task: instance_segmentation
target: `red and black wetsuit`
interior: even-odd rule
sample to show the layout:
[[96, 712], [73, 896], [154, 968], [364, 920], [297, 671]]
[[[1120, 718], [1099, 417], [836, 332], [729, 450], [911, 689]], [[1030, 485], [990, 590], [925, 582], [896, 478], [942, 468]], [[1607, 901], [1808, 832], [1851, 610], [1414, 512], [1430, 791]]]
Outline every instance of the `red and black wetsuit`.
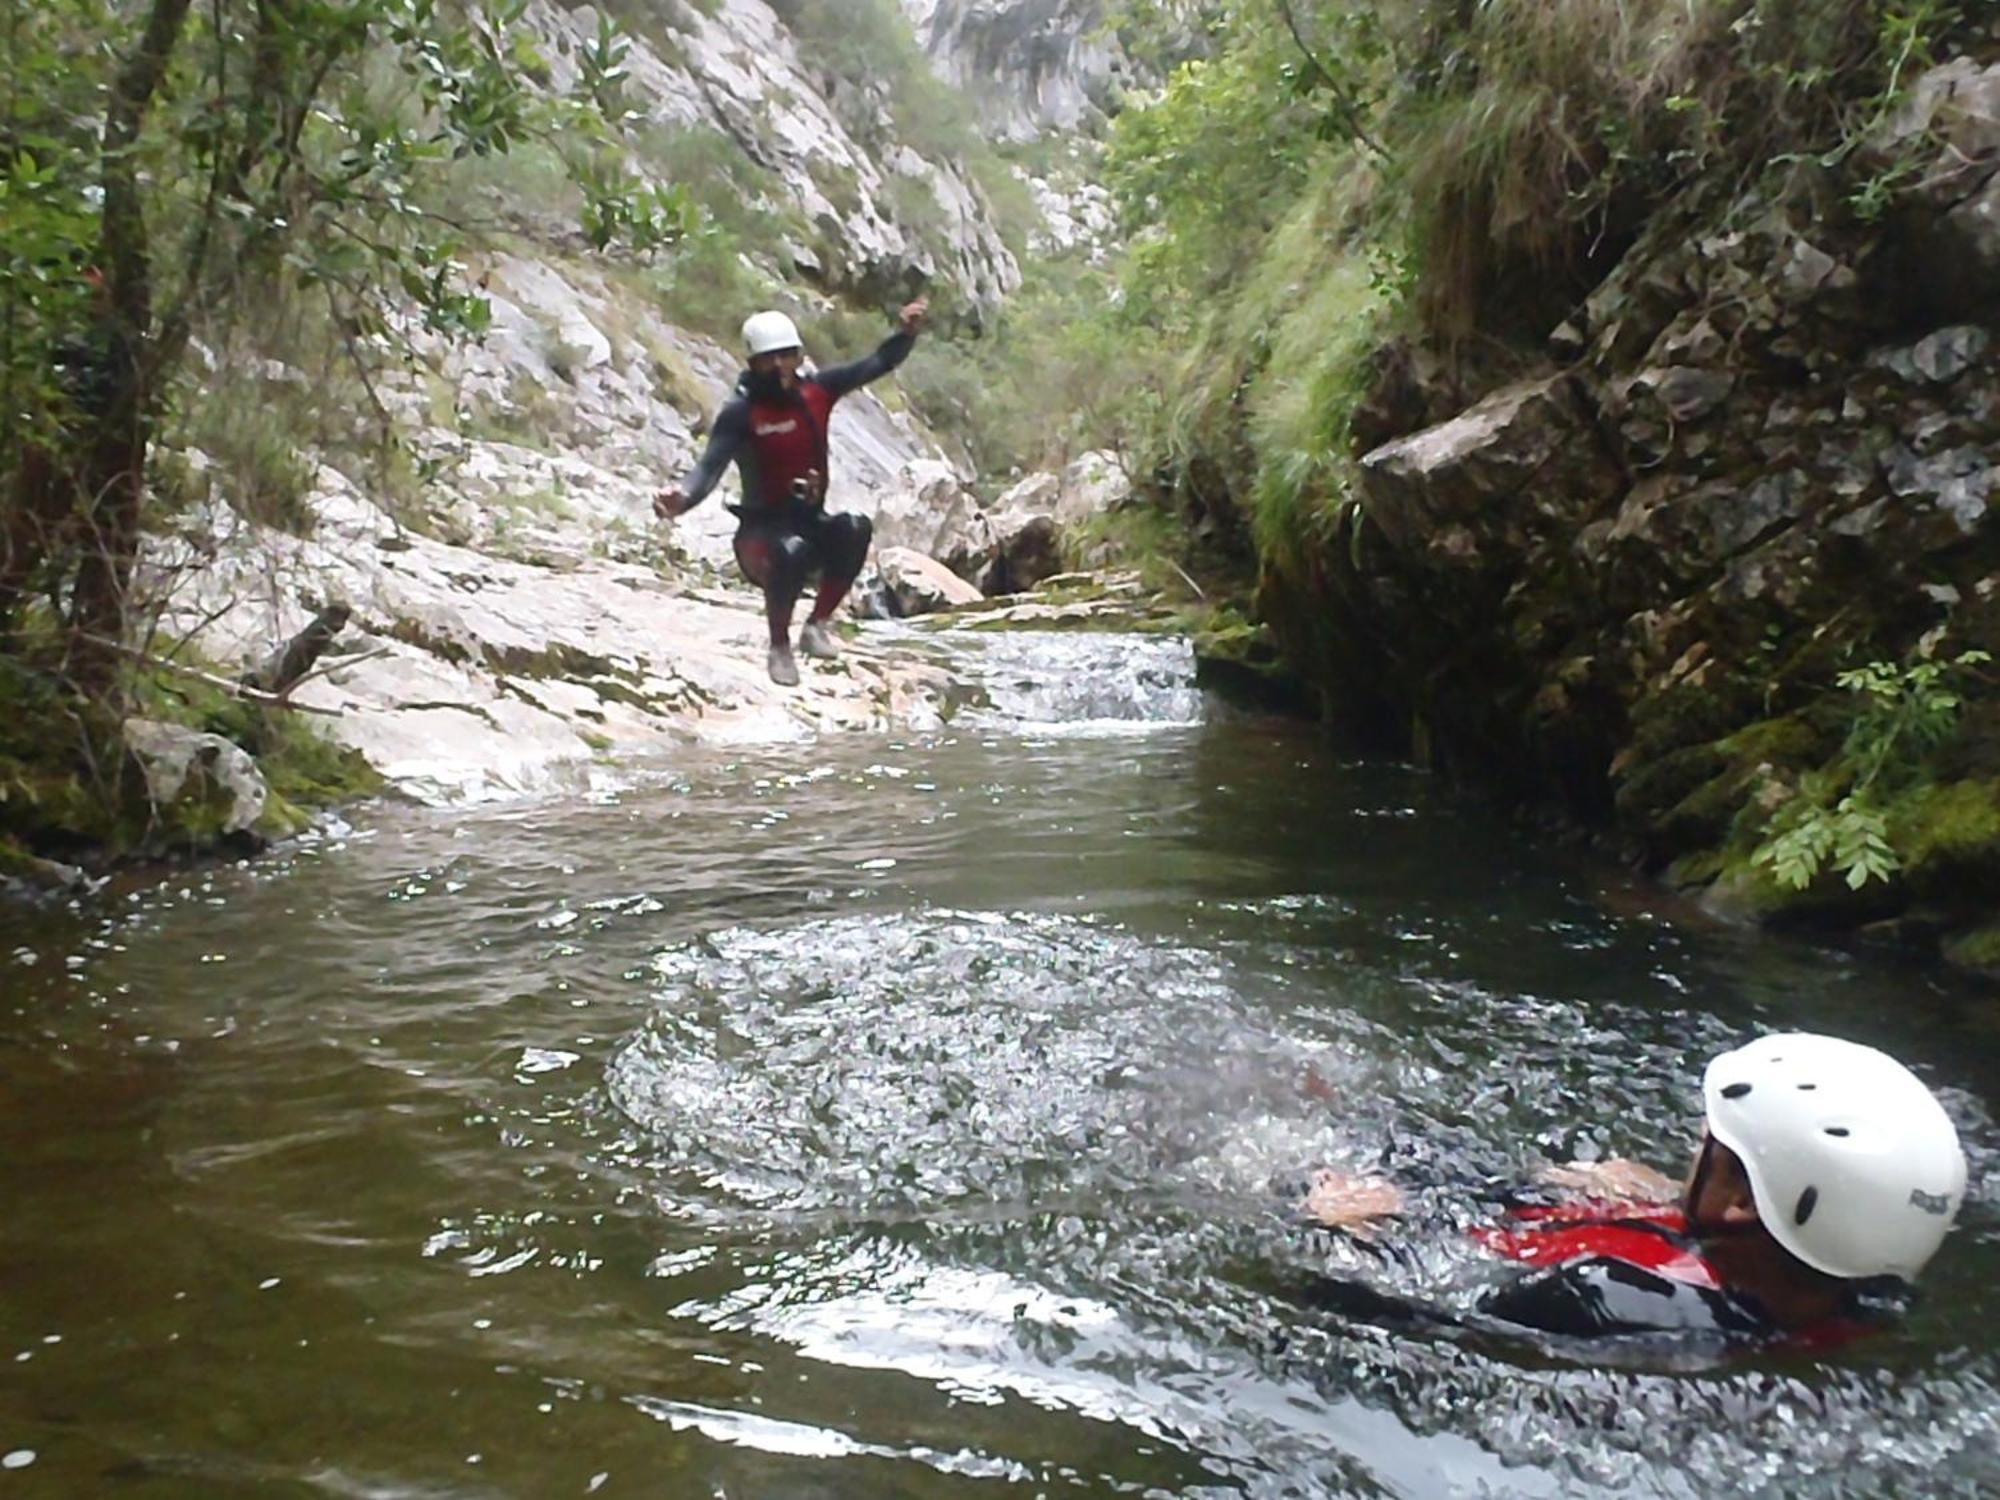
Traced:
[[[787, 637], [793, 605], [807, 578], [816, 572], [822, 578], [812, 617], [826, 619], [860, 573], [872, 536], [872, 527], [866, 516], [826, 514], [823, 495], [829, 463], [828, 426], [833, 408], [842, 397], [897, 368], [913, 348], [916, 335], [897, 332], [864, 358], [802, 377], [791, 391], [762, 385], [747, 371], [739, 378], [735, 395], [718, 413], [702, 457], [682, 487], [689, 508], [710, 494], [730, 462], [737, 464], [743, 495], [734, 550], [745, 575], [764, 590], [774, 643]], [[809, 493], [802, 499], [796, 492], [803, 480]]]
[[1614, 1338], [1665, 1339], [1726, 1347], [1781, 1345], [1795, 1350], [1835, 1347], [1865, 1333], [1871, 1325], [1858, 1309], [1804, 1330], [1782, 1328], [1756, 1299], [1729, 1286], [1687, 1229], [1680, 1209], [1641, 1203], [1592, 1202], [1551, 1206], [1519, 1206], [1508, 1209], [1501, 1222], [1472, 1231], [1470, 1238], [1488, 1252], [1533, 1268], [1531, 1272], [1484, 1295], [1469, 1316], [1347, 1283], [1322, 1282], [1307, 1300], [1354, 1318], [1454, 1332], [1533, 1332], [1561, 1340]]
[[1598, 1202], [1550, 1207], [1526, 1206], [1511, 1209], [1502, 1224], [1474, 1230], [1471, 1238], [1487, 1251], [1535, 1268], [1536, 1272], [1488, 1294], [1478, 1306], [1483, 1316], [1569, 1337], [1683, 1333], [1764, 1342], [1781, 1333], [1757, 1301], [1730, 1290], [1687, 1229], [1681, 1210], [1652, 1204]]

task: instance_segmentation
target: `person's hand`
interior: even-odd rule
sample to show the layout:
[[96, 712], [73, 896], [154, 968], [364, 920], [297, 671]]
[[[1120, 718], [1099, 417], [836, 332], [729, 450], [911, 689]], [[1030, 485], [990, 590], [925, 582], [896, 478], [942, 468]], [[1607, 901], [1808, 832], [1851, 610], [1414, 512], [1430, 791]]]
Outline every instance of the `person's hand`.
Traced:
[[685, 512], [688, 507], [687, 499], [681, 489], [676, 487], [660, 491], [653, 500], [653, 511], [660, 520], [670, 520]]
[[1547, 1166], [1537, 1174], [1538, 1181], [1545, 1185], [1592, 1199], [1660, 1203], [1673, 1203], [1681, 1197], [1681, 1185], [1655, 1169], [1627, 1159], [1616, 1158], [1601, 1161]]
[[899, 317], [900, 328], [905, 334], [915, 335], [921, 332], [928, 325], [929, 311], [929, 303], [927, 297], [920, 297], [906, 305], [900, 310]]
[[1306, 1216], [1325, 1227], [1354, 1232], [1374, 1229], [1378, 1220], [1400, 1214], [1403, 1208], [1403, 1197], [1399, 1189], [1387, 1179], [1350, 1176], [1332, 1169], [1323, 1169], [1315, 1174], [1301, 1207]]

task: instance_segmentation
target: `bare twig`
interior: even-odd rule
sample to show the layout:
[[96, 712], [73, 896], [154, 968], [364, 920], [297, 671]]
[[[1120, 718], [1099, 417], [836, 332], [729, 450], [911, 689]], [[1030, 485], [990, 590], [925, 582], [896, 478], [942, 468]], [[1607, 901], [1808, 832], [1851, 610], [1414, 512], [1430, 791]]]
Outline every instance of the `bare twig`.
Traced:
[[322, 608], [306, 626], [270, 656], [261, 667], [241, 679], [245, 685], [284, 698], [310, 670], [350, 619], [353, 610], [343, 601], [337, 601]]
[[1193, 591], [1198, 598], [1206, 602], [1208, 598], [1205, 592], [1186, 570], [1173, 558], [1169, 557], [1165, 559], [1170, 567], [1182, 578]]
[[341, 711], [293, 702], [283, 696], [266, 692], [181, 663], [156, 656], [119, 642], [85, 632], [78, 633], [100, 648], [149, 665], [165, 669], [200, 681], [238, 699], [266, 706], [331, 717], [343, 716]]
[[393, 647], [383, 646], [316, 667], [299, 678], [286, 691], [287, 696], [297, 688], [319, 678], [330, 676], [333, 672], [350, 668], [363, 662], [391, 654]]

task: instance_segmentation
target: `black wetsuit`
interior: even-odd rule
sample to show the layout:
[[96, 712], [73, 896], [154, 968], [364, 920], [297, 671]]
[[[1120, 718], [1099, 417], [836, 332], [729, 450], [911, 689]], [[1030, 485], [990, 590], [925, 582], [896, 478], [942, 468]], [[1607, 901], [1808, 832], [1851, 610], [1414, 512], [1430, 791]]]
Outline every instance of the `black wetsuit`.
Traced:
[[804, 376], [790, 392], [759, 380], [747, 369], [739, 378], [734, 397], [719, 411], [701, 459], [682, 487], [689, 508], [711, 493], [730, 461], [736, 463], [744, 492], [734, 550], [745, 575], [764, 590], [773, 644], [788, 640], [792, 611], [807, 580], [816, 573], [822, 578], [811, 617], [825, 620], [858, 577], [872, 540], [872, 525], [866, 516], [826, 513], [824, 502], [829, 460], [827, 429], [832, 407], [842, 397], [897, 368], [914, 348], [915, 334], [898, 332], [862, 359]]
[[1315, 1277], [1300, 1299], [1355, 1321], [1423, 1329], [1446, 1334], [1541, 1335], [1554, 1342], [1620, 1340], [1652, 1349], [1716, 1355], [1731, 1349], [1782, 1343], [1799, 1347], [1831, 1347], [1857, 1336], [1881, 1320], [1901, 1288], [1890, 1282], [1856, 1283], [1848, 1304], [1837, 1317], [1805, 1330], [1783, 1328], [1754, 1296], [1726, 1286], [1673, 1211], [1647, 1205], [1600, 1204], [1563, 1207], [1528, 1206], [1511, 1209], [1509, 1221], [1474, 1233], [1482, 1249], [1538, 1268], [1483, 1295], [1468, 1313], [1446, 1309], [1354, 1282]]

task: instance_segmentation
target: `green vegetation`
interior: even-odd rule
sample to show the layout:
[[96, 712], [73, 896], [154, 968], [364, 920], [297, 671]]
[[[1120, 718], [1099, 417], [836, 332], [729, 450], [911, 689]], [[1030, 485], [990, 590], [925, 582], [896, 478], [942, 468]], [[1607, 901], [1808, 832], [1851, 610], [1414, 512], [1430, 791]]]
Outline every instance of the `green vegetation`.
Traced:
[[[0, 656], [0, 766], [0, 845], [27, 871], [34, 855], [99, 864], [127, 856], [151, 857], [202, 850], [220, 833], [221, 803], [212, 795], [192, 793], [163, 808], [153, 806], [108, 705], [78, 699], [65, 672], [59, 635], [46, 615], [32, 611], [10, 652]], [[383, 783], [360, 755], [330, 743], [303, 716], [246, 702], [195, 675], [149, 662], [127, 673], [121, 713], [180, 724], [228, 739], [254, 754], [270, 795], [252, 834], [275, 838], [301, 830], [311, 810], [375, 793]], [[188, 667], [218, 675], [218, 667], [160, 645]]]
[[[847, 131], [871, 149], [899, 143], [932, 162], [960, 164], [987, 197], [1004, 239], [1017, 256], [1025, 253], [1027, 231], [1039, 216], [1004, 155], [980, 134], [963, 97], [936, 75], [922, 53], [897, 0], [846, 0], [837, 6], [818, 0], [774, 0], [773, 6], [797, 39], [802, 56], [836, 80], [830, 97]], [[888, 187], [895, 200], [880, 207], [935, 251], [947, 245], [950, 228], [934, 196], [917, 185], [892, 176]], [[893, 137], [885, 137], [878, 122], [884, 111], [893, 125]], [[844, 184], [822, 185], [837, 204]]]
[[[1932, 0], [1643, 0], [1612, 6], [1585, 0], [1206, 0], [1124, 0], [1111, 19], [1127, 49], [1167, 65], [1165, 86], [1115, 118], [1106, 166], [1129, 246], [1102, 306], [1112, 337], [1161, 352], [1162, 393], [1118, 443], [1159, 509], [1205, 531], [1205, 554], [1240, 547], [1258, 574], [1256, 609], [1342, 715], [1402, 752], [1481, 769], [1519, 792], [1570, 797], [1586, 817], [1610, 811], [1677, 880], [1725, 886], [1759, 913], [1814, 911], [1860, 921], [1924, 901], [1962, 914], [2000, 889], [2000, 813], [1980, 647], [1994, 648], [1990, 610], [1960, 609], [1946, 648], [1923, 601], [1876, 607], [1827, 572], [1716, 615], [1679, 610], [1670, 560], [1654, 595], [1613, 574], [1646, 551], [1620, 541], [1540, 577], [1503, 577], [1466, 557], [1468, 589], [1493, 589], [1491, 637], [1421, 626], [1436, 569], [1376, 535], [1357, 480], [1362, 453], [1454, 414], [1512, 379], [1554, 371], [1588, 297], [1630, 253], [1697, 235], [1751, 233], [1782, 205], [1828, 242], [1907, 230], [1905, 205], [1937, 143], [1909, 142], [1900, 158], [1871, 144], [1924, 68], [1959, 55], [1990, 61], [1995, 41], [1972, 7]], [[1675, 291], [1637, 279], [1625, 287], [1636, 327], [1673, 311]], [[1684, 662], [1626, 650], [1658, 629]], [[1952, 584], [1963, 596], [1990, 567], [1983, 545]], [[1638, 607], [1654, 600], [1625, 635], [1593, 613]], [[1532, 536], [1548, 519], [1524, 503], [1518, 526]], [[1479, 618], [1477, 602], [1439, 618]]]
[[[1827, 866], [1842, 872], [1849, 887], [1857, 889], [1872, 879], [1886, 879], [1904, 867], [1904, 857], [1891, 831], [1896, 798], [1920, 782], [1924, 816], [1914, 817], [1903, 807], [1902, 829], [1908, 842], [1922, 839], [1934, 846], [1973, 821], [1981, 824], [1980, 840], [2000, 835], [2000, 825], [1987, 798], [1939, 803], [1925, 760], [1950, 742], [1957, 731], [1965, 682], [1973, 668], [1992, 660], [1988, 652], [1969, 648], [1948, 661], [1924, 657], [1903, 664], [1877, 662], [1839, 674], [1838, 686], [1856, 697], [1858, 703], [1837, 755], [1801, 778], [1795, 793], [1772, 816], [1768, 836], [1751, 855], [1780, 885], [1803, 891]], [[1935, 847], [1913, 851], [1929, 855]]]
[[932, 339], [920, 345], [898, 376], [903, 391], [935, 430], [958, 441], [979, 474], [996, 483], [1015, 468], [1058, 467], [1085, 451], [1104, 447], [1135, 457], [1158, 425], [1174, 373], [1157, 337], [1122, 313], [1111, 274], [1071, 260], [1047, 261], [1031, 269], [1029, 283], [1004, 305], [993, 325], [975, 339]]
[[[591, 244], [657, 251], [685, 237], [698, 211], [683, 193], [642, 183], [630, 168], [622, 90], [626, 43], [607, 23], [579, 55], [576, 97], [548, 95], [549, 68], [521, 23], [526, 0], [355, 0], [338, 6], [156, 0], [121, 6], [57, 0], [0, 14], [10, 72], [0, 118], [0, 514], [0, 694], [8, 722], [0, 835], [22, 849], [74, 839], [133, 848], [136, 791], [117, 725], [148, 702], [192, 722], [219, 717], [147, 679], [162, 601], [139, 565], [142, 535], [165, 521], [199, 550], [215, 512], [189, 503], [217, 497], [256, 521], [303, 531], [311, 448], [358, 453], [372, 438], [384, 476], [421, 484], [423, 467], [397, 449], [377, 384], [390, 371], [416, 372], [409, 317], [437, 338], [478, 335], [491, 313], [464, 266], [489, 224], [471, 214], [506, 178], [491, 166], [522, 146], [539, 148], [523, 171], [545, 183], [560, 163], [575, 221]], [[331, 784], [308, 741], [262, 723], [235, 727], [301, 764], [301, 795]], [[171, 450], [198, 446], [205, 466]]]
[[[1172, 385], [1186, 396], [1161, 412], [1146, 452], [1192, 490], [1207, 470], [1249, 503], [1246, 520], [1267, 566], [1293, 572], [1321, 548], [1349, 544], [1350, 415], [1376, 382], [1371, 357], [1397, 336], [1445, 351], [1476, 386], [1531, 356], [1671, 195], [1699, 179], [1743, 184], [1766, 172], [1841, 169], [1859, 138], [1965, 21], [1943, 4], [1871, 5], [1832, 0], [1781, 7], [1659, 0], [1610, 7], [1587, 0], [1499, 0], [1457, 7], [1404, 0], [1261, 0], [1203, 7], [1208, 53], [1178, 66], [1158, 99], [1117, 118], [1108, 166], [1134, 250], [1120, 277], [1128, 314], [1184, 352]], [[1177, 34], [1161, 6], [1133, 0], [1120, 23], [1136, 43]], [[1896, 185], [1876, 175], [1850, 188], [1879, 212]]]

